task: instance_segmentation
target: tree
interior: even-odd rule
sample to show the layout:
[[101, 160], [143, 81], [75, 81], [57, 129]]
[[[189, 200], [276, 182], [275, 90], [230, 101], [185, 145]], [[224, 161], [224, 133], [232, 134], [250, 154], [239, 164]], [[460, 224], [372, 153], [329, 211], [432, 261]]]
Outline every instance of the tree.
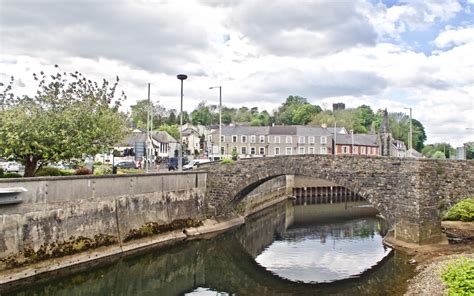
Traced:
[[34, 78], [38, 83], [38, 91], [34, 97], [26, 96], [20, 97], [12, 95], [6, 96], [5, 107], [0, 116], [0, 154], [7, 157], [21, 161], [25, 166], [25, 176], [29, 177], [33, 176], [39, 168], [48, 163], [75, 158], [81, 158], [85, 155], [93, 155], [109, 149], [125, 137], [127, 131], [126, 116], [118, 111], [121, 102], [126, 98], [124, 92], [116, 98], [115, 93], [118, 82], [118, 77], [112, 86], [104, 79], [101, 85], [88, 79], [77, 71], [73, 73], [57, 73], [48, 77], [43, 71], [39, 75], [33, 74]]
[[307, 99], [299, 96], [289, 96], [283, 104], [279, 108], [275, 113], [275, 120], [277, 124], [294, 125], [308, 124], [314, 117], [316, 115], [322, 111], [322, 110], [319, 106], [313, 105], [307, 102]]
[[432, 156], [433, 159], [444, 159], [446, 158], [443, 152], [441, 151], [436, 151]]
[[163, 124], [157, 129], [160, 131], [164, 131], [166, 132], [175, 139], [179, 141], [180, 137], [180, 132], [178, 126], [179, 125], [173, 125]]
[[173, 125], [178, 123], [176, 116], [176, 110], [170, 110], [170, 112], [165, 122], [166, 122], [167, 125]]
[[163, 122], [163, 120], [166, 110], [165, 108], [157, 103], [151, 102], [147, 100], [140, 100], [136, 102], [136, 104], [131, 106], [131, 116], [133, 121], [137, 127], [142, 128], [146, 128], [147, 124], [147, 120], [148, 112], [151, 112], [152, 123], [154, 127], [161, 125]]

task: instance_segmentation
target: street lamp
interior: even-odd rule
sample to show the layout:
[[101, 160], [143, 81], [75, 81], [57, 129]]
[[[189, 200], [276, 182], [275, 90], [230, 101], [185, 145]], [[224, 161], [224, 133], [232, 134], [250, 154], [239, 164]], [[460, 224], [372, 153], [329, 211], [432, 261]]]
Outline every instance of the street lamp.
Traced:
[[220, 152], [221, 146], [222, 128], [222, 91], [222, 87], [220, 86], [215, 86], [213, 87], [208, 88], [210, 89], [214, 89], [219, 88], [219, 160], [221, 157]]
[[409, 150], [412, 149], [412, 108], [410, 107], [405, 108], [403, 109], [409, 109], [410, 111], [410, 127], [408, 143], [409, 145]]
[[336, 125], [337, 121], [335, 121], [334, 124], [334, 145], [333, 149], [334, 151], [334, 155], [338, 154], [337, 153], [337, 140]]
[[183, 74], [180, 74], [176, 76], [180, 81], [181, 79], [181, 95], [180, 114], [180, 141], [178, 153], [178, 170], [181, 171], [182, 171], [182, 136], [183, 116], [183, 82], [186, 78], [187, 80], [187, 75]]

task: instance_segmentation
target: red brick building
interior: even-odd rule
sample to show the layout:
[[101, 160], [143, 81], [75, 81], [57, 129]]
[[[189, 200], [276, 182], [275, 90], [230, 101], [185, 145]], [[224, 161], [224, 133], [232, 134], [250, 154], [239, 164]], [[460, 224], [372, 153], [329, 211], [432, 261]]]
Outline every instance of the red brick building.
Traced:
[[363, 155], [376, 156], [380, 155], [380, 147], [377, 135], [369, 134], [337, 134], [335, 141], [336, 151], [336, 155]]

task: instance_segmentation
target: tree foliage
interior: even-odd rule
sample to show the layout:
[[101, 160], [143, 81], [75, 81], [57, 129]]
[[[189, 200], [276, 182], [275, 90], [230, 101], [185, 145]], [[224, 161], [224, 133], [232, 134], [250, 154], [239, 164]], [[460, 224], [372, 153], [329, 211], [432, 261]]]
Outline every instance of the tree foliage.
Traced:
[[308, 99], [298, 96], [289, 96], [283, 104], [279, 108], [275, 113], [275, 121], [277, 124], [292, 125], [305, 125], [312, 121], [313, 117], [322, 111], [320, 107], [316, 105], [312, 105], [306, 101]]
[[175, 139], [178, 140], [180, 139], [180, 133], [178, 125], [173, 125], [163, 124], [157, 129], [160, 131], [164, 131], [166, 132]]
[[455, 150], [450, 144], [446, 143], [437, 143], [433, 144], [430, 144], [425, 146], [421, 151], [424, 156], [430, 158], [435, 158], [439, 159], [450, 158], [450, 156], [455, 154]]
[[146, 128], [147, 124], [147, 120], [148, 112], [150, 112], [150, 119], [151, 117], [153, 127], [157, 127], [164, 123], [167, 118], [167, 114], [165, 108], [159, 104], [154, 102], [150, 102], [147, 100], [140, 100], [135, 103], [136, 104], [131, 106], [131, 117], [137, 128]]
[[100, 85], [88, 79], [79, 72], [71, 73], [59, 72], [48, 77], [43, 71], [39, 75], [33, 74], [34, 78], [38, 83], [38, 89], [35, 96], [26, 96], [20, 97], [10, 94], [2, 97], [3, 101], [0, 119], [0, 154], [9, 158], [19, 160], [25, 164], [25, 176], [33, 176], [38, 168], [49, 162], [56, 162], [73, 158], [80, 158], [84, 155], [94, 155], [112, 147], [126, 135], [126, 117], [117, 110], [121, 102], [126, 98], [124, 92], [116, 98], [115, 93], [119, 78], [111, 85], [105, 78]]

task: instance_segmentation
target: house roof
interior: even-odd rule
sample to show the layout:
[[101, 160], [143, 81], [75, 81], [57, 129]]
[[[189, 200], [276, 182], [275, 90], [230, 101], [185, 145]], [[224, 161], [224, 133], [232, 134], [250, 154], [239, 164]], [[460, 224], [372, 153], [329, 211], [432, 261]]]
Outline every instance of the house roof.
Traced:
[[[354, 145], [359, 146], [369, 146], [378, 147], [379, 145], [377, 139], [377, 135], [367, 134], [355, 134], [353, 135], [354, 141]], [[337, 145], [352, 145], [352, 135], [350, 134], [337, 134], [336, 141]]]
[[[227, 126], [223, 126], [222, 129], [222, 135], [226, 136], [237, 135], [267, 135], [269, 127], [251, 126], [232, 126], [234, 127]], [[212, 132], [215, 133], [213, 134], [219, 133], [219, 129], [216, 130]]]
[[406, 146], [404, 142], [399, 140], [394, 140], [396, 139], [392, 140], [392, 145], [398, 150], [406, 150]]
[[313, 127], [307, 126], [297, 126], [297, 135], [300, 136], [332, 136], [331, 131], [326, 128]]
[[[146, 140], [147, 135], [146, 132], [142, 131], [135, 131], [131, 133], [124, 139], [124, 140], [120, 142], [118, 146], [125, 147], [125, 146], [132, 147], [138, 142], [144, 143]], [[167, 132], [163, 131], [157, 131], [159, 132], [152, 131], [151, 134], [152, 139], [158, 142], [163, 143], [173, 143], [177, 142], [174, 138], [170, 136]]]
[[272, 135], [296, 135], [297, 133], [297, 127], [295, 126], [273, 126], [269, 127], [269, 134]]

